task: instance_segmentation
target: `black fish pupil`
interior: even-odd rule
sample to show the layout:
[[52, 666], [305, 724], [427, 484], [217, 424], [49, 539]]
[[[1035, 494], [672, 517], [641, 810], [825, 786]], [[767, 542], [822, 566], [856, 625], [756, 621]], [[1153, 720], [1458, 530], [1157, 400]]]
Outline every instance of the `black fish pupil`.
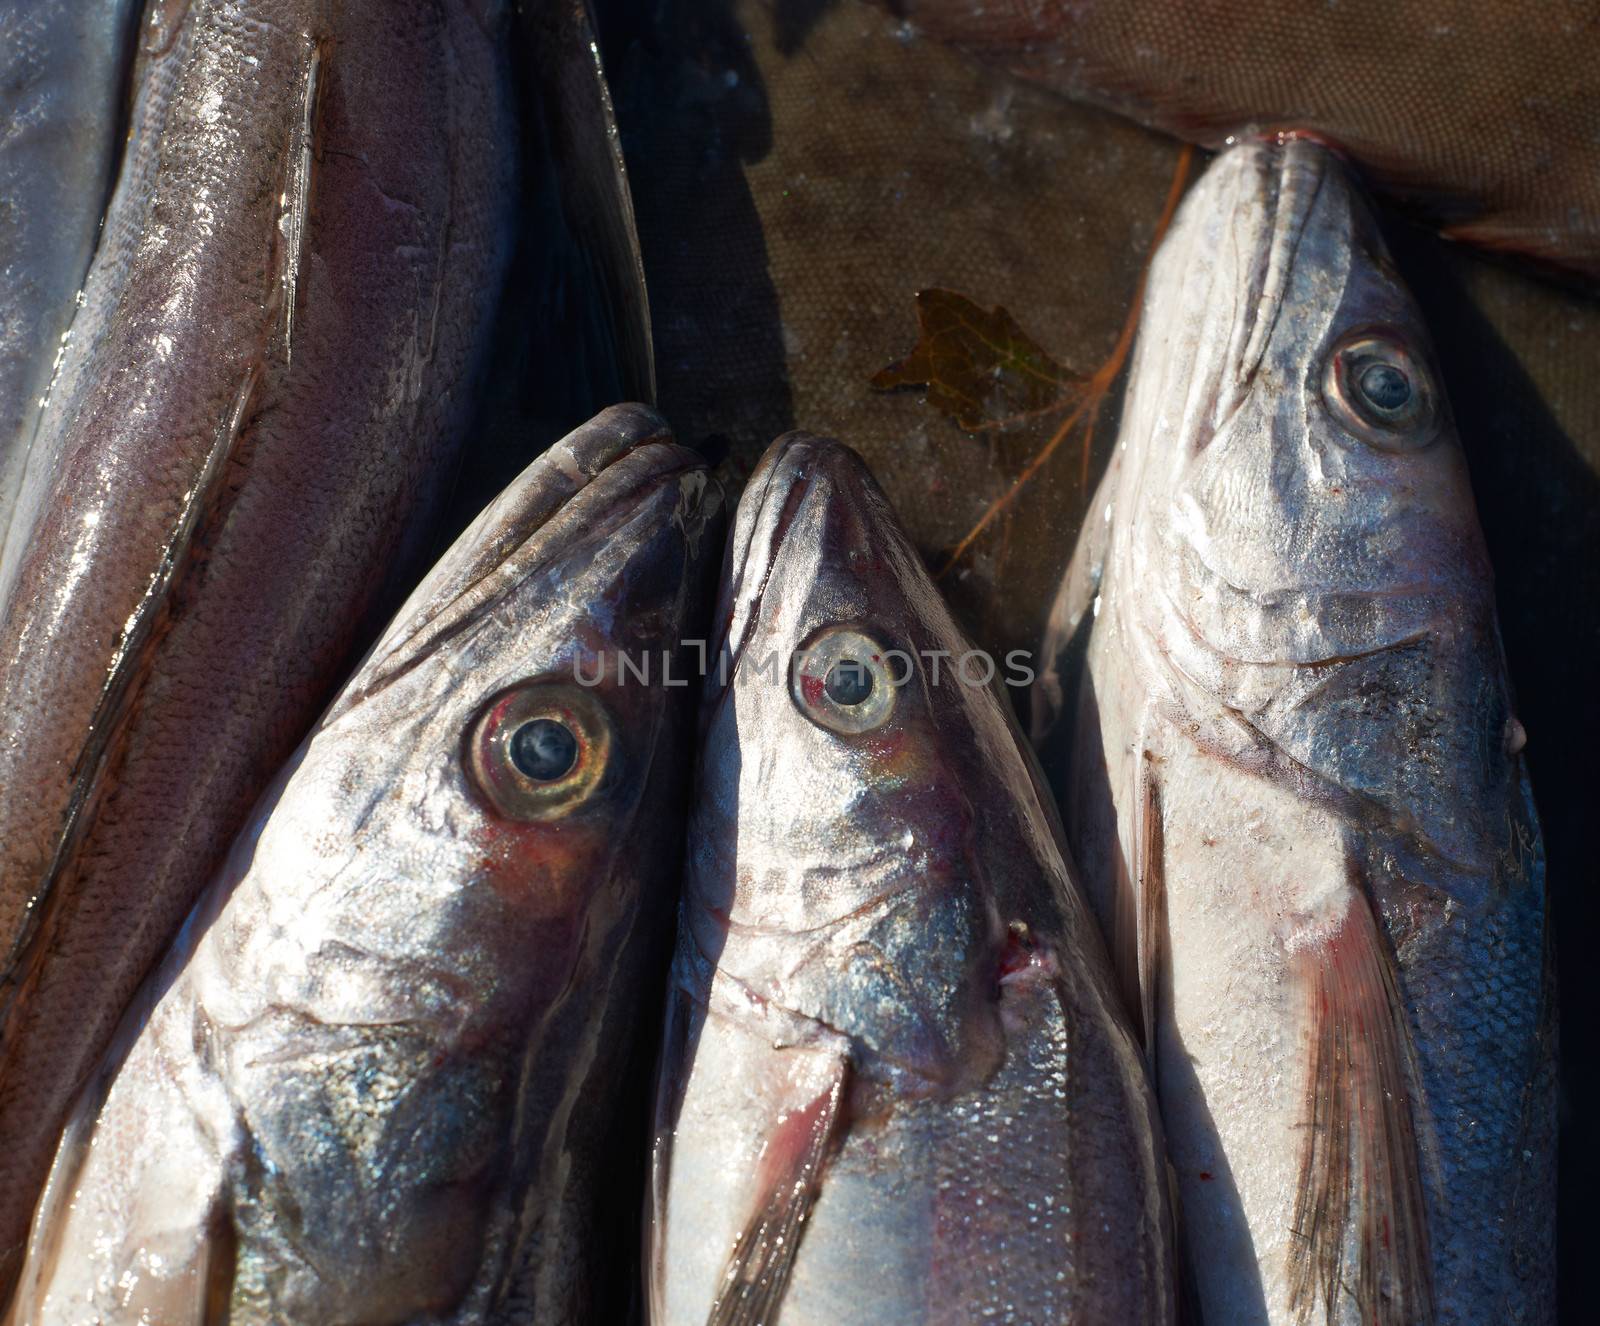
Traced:
[[1405, 374], [1395, 366], [1384, 363], [1376, 363], [1368, 366], [1360, 373], [1359, 382], [1362, 393], [1375, 408], [1386, 413], [1393, 413], [1403, 408], [1411, 399], [1411, 385]]
[[869, 669], [861, 662], [852, 658], [841, 658], [830, 668], [824, 683], [826, 692], [835, 703], [844, 706], [859, 705], [869, 698], [873, 690], [873, 679]]
[[578, 750], [576, 738], [564, 724], [552, 719], [540, 718], [525, 723], [514, 732], [508, 746], [511, 761], [522, 774], [537, 781], [553, 781], [566, 775], [576, 763]]

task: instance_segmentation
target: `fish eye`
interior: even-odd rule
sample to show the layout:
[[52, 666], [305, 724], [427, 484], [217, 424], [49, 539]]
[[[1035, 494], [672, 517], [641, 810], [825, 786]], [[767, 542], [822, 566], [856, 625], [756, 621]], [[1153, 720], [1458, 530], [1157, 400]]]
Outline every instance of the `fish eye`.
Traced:
[[1345, 429], [1372, 446], [1389, 451], [1412, 451], [1426, 446], [1437, 435], [1436, 396], [1426, 369], [1397, 339], [1367, 331], [1345, 338], [1328, 358], [1323, 394], [1331, 412]]
[[561, 778], [570, 771], [576, 762], [578, 753], [577, 739], [566, 725], [557, 719], [545, 717], [526, 721], [512, 733], [508, 746], [511, 761], [520, 772], [535, 781], [548, 782]]
[[468, 735], [467, 764], [472, 782], [499, 814], [512, 820], [535, 821], [561, 817], [587, 800], [600, 783], [611, 755], [612, 726], [602, 704], [589, 692], [562, 684], [531, 682], [498, 694], [475, 721]]
[[841, 657], [829, 670], [824, 681], [824, 688], [830, 699], [840, 706], [854, 706], [862, 704], [870, 698], [874, 688], [874, 679], [867, 665], [855, 658]]
[[791, 669], [790, 690], [794, 704], [809, 720], [829, 730], [848, 736], [880, 727], [894, 710], [897, 680], [890, 665], [897, 653], [852, 627], [826, 628], [795, 654]]
[[1412, 393], [1409, 380], [1401, 369], [1390, 363], [1374, 362], [1362, 369], [1357, 380], [1357, 388], [1368, 405], [1379, 413], [1392, 416], [1404, 408], [1411, 399]]

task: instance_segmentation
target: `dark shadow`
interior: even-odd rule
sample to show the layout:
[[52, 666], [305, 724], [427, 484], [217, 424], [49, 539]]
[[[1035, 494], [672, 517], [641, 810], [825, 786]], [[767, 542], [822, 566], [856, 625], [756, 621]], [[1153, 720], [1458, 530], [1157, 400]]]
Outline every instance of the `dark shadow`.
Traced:
[[731, 0], [598, 0], [599, 28], [632, 188], [651, 304], [659, 407], [682, 440], [694, 446], [713, 433], [726, 443], [733, 476], [741, 479], [770, 441], [794, 425], [778, 299], [769, 270], [762, 223], [745, 178], [745, 168], [768, 155], [775, 130], [765, 88]]
[[638, 363], [649, 334], [642, 315], [618, 288], [638, 261], [620, 216], [596, 216], [615, 172], [603, 149], [607, 130], [582, 26], [562, 17], [578, 12], [559, 5], [519, 8], [508, 49], [519, 130], [519, 199], [512, 259], [502, 291], [479, 403], [450, 503], [436, 533], [436, 552], [442, 552], [490, 500], [552, 443], [608, 405], [648, 395], [648, 377]]
[[[1584, 1042], [1599, 1013], [1586, 940], [1600, 924], [1600, 872], [1592, 840], [1595, 758], [1600, 742], [1600, 480], [1541, 398], [1540, 391], [1472, 298], [1462, 276], [1469, 259], [1416, 228], [1390, 223], [1387, 234], [1396, 259], [1425, 311], [1469, 464], [1476, 501], [1496, 574], [1498, 608], [1519, 714], [1529, 734], [1527, 757], [1544, 835], [1562, 1025], [1558, 1221], [1558, 1283], [1566, 1320], [1590, 1297], [1579, 1277], [1586, 1275], [1587, 1198], [1600, 1172], [1593, 1118], [1600, 1109], [1600, 1076]], [[1529, 279], [1528, 298], [1579, 299], [1575, 295], [1545, 290]]]
[[829, 10], [835, 7], [837, 0], [775, 0], [776, 45], [780, 53], [786, 57], [792, 56], [801, 50], [814, 27]]

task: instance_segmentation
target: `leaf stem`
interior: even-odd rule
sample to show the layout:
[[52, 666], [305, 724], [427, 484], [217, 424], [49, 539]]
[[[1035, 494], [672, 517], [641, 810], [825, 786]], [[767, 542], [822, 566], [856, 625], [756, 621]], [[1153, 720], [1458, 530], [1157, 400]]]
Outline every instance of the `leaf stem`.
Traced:
[[1130, 309], [1110, 357], [1086, 381], [1084, 399], [1071, 411], [1003, 494], [992, 502], [968, 533], [960, 540], [934, 578], [944, 579], [999, 514], [1007, 509], [1034, 475], [1044, 466], [1081, 419], [1087, 416], [1083, 449], [1084, 483], [1087, 488], [1089, 446], [1101, 403], [1123, 365], [1132, 346], [1151, 262], [1171, 223], [1184, 189], [1193, 158], [1193, 147], [1185, 144], [1180, 152], [1169, 191], [1150, 246], [1142, 264]]

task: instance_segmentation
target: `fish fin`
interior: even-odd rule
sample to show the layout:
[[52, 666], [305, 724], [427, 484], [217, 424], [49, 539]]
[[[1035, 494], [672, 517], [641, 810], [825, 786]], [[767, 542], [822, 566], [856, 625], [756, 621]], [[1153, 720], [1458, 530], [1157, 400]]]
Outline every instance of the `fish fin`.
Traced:
[[1340, 1298], [1352, 1297], [1371, 1326], [1410, 1326], [1433, 1321], [1433, 1295], [1420, 1153], [1410, 1101], [1410, 1040], [1393, 961], [1364, 890], [1354, 895], [1339, 929], [1324, 942], [1309, 945], [1295, 957], [1309, 1004], [1310, 1039], [1304, 1130], [1290, 1253], [1290, 1303], [1298, 1322], [1340, 1319]]
[[776, 1319], [800, 1243], [803, 1224], [816, 1197], [825, 1156], [839, 1124], [848, 1075], [848, 1059], [839, 1054], [824, 1088], [804, 1105], [782, 1116], [764, 1149], [758, 1167], [756, 1209], [737, 1238], [708, 1316], [707, 1326], [761, 1326]]
[[1086, 519], [1046, 622], [1040, 649], [1042, 667], [1032, 687], [1030, 733], [1033, 743], [1038, 746], [1058, 722], [1066, 703], [1061, 672], [1062, 662], [1099, 593], [1112, 530], [1112, 505], [1121, 470], [1121, 449], [1114, 453], [1088, 505]]
[[[80, 1179], [92, 1149], [114, 1073], [107, 1069], [91, 1082], [66, 1129], [31, 1227], [19, 1281], [15, 1286], [3, 1326], [28, 1326], [37, 1321], [54, 1320], [47, 1301], [64, 1297], [59, 1279], [64, 1271], [78, 1286], [84, 1269], [67, 1260], [63, 1240], [76, 1214]], [[238, 1262], [238, 1230], [226, 1190], [218, 1190], [209, 1202], [186, 1274], [133, 1279], [130, 1294], [119, 1305], [128, 1312], [127, 1320], [162, 1322], [164, 1326], [228, 1326]], [[133, 1263], [142, 1240], [138, 1230], [126, 1225], [99, 1252], [120, 1268]]]
[[584, 263], [595, 278], [619, 375], [619, 399], [655, 402], [656, 379], [648, 293], [626, 163], [589, 0], [570, 0], [562, 4], [519, 6], [519, 20], [527, 30], [523, 43], [542, 105], [549, 145], [562, 183], [561, 206]]
[[286, 154], [275, 243], [275, 287], [273, 292], [285, 365], [291, 366], [295, 319], [301, 294], [300, 279], [305, 260], [315, 163], [320, 159], [319, 140], [321, 98], [326, 83], [323, 66], [330, 44], [306, 38], [308, 46], [303, 59], [300, 80], [301, 113]]
[[1137, 989], [1141, 1033], [1154, 1087], [1155, 1083], [1156, 1048], [1155, 1035], [1166, 930], [1166, 899], [1164, 869], [1164, 827], [1160, 786], [1155, 771], [1155, 757], [1146, 749], [1140, 763], [1140, 805], [1136, 864], [1135, 869]]
[[12, 1284], [9, 1311], [4, 1319], [5, 1326], [26, 1326], [41, 1317], [44, 1298], [61, 1257], [60, 1236], [70, 1214], [78, 1178], [89, 1155], [99, 1103], [109, 1085], [109, 1074], [98, 1090], [86, 1093], [92, 1096], [91, 1107], [76, 1107], [65, 1128], [44, 1189], [36, 1206], [22, 1254], [10, 1256], [20, 1273]]

